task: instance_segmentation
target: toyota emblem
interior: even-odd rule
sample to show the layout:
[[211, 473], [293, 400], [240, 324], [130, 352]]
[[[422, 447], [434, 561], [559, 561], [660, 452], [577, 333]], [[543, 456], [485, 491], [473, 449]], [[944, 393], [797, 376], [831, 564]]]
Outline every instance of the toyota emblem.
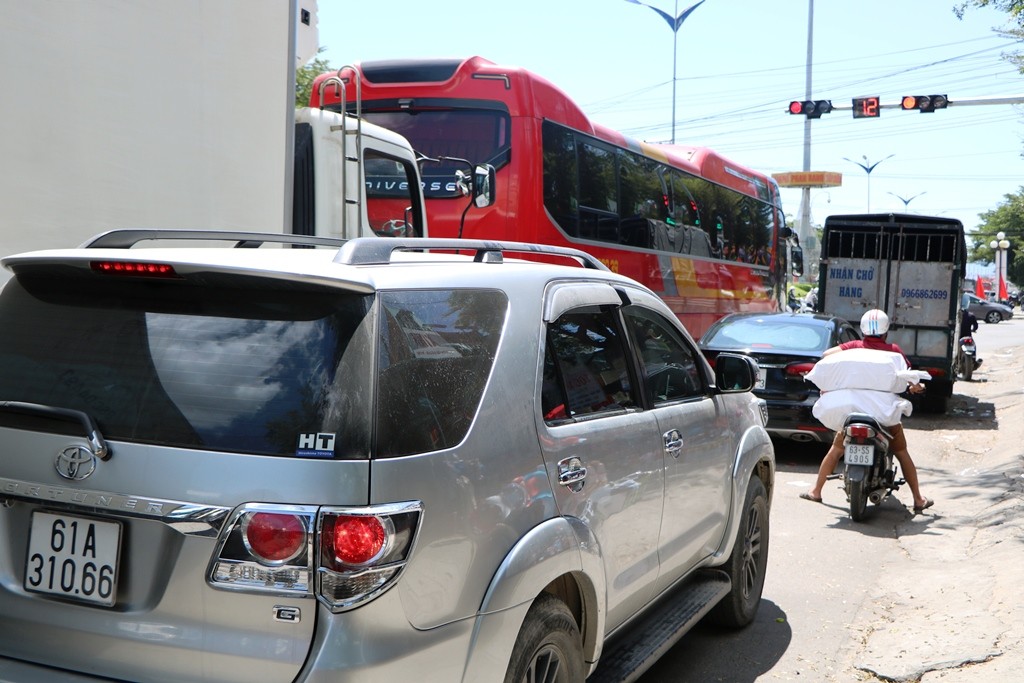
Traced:
[[96, 470], [96, 457], [90, 450], [79, 446], [71, 446], [62, 450], [57, 456], [55, 463], [56, 471], [65, 479], [80, 481], [90, 476]]

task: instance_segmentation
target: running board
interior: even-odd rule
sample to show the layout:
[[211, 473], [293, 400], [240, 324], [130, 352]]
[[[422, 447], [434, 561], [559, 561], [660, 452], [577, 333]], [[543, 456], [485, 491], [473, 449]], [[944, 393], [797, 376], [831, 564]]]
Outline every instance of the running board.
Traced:
[[716, 570], [702, 570], [649, 613], [628, 626], [625, 634], [602, 653], [598, 668], [587, 679], [587, 683], [626, 683], [636, 680], [674, 645], [722, 599], [731, 591], [731, 580], [726, 573]]

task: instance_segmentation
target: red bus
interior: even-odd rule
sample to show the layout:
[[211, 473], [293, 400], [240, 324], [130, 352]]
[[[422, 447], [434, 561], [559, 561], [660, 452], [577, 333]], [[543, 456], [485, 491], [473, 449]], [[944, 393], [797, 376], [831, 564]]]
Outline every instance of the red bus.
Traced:
[[[733, 311], [771, 311], [785, 308], [787, 235], [778, 187], [772, 178], [728, 160], [708, 149], [643, 143], [594, 123], [560, 89], [536, 74], [476, 57], [464, 60], [402, 60], [359, 63], [362, 116], [407, 138], [417, 152], [435, 160], [444, 157], [462, 160], [421, 163], [430, 236], [498, 239], [572, 246], [589, 252], [614, 270], [641, 281], [661, 296], [696, 337], [718, 318]], [[456, 172], [484, 162], [495, 166], [497, 202], [489, 208], [469, 210], [455, 183]], [[367, 170], [367, 196], [386, 197], [402, 181]], [[339, 108], [336, 90], [324, 89], [324, 108]], [[318, 81], [335, 74], [324, 74], [314, 83], [311, 106], [320, 106]], [[350, 68], [339, 73], [349, 83], [356, 77]]]

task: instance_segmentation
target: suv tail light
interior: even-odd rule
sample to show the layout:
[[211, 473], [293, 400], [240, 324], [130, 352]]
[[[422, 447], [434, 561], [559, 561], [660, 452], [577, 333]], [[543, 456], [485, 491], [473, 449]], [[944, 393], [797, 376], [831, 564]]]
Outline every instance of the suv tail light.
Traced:
[[178, 278], [179, 276], [171, 265], [162, 263], [123, 261], [91, 261], [91, 270], [105, 274], [138, 276], [156, 278]]
[[329, 508], [260, 504], [247, 504], [237, 509], [226, 525], [208, 571], [208, 581], [213, 587], [227, 590], [316, 597], [334, 611], [352, 609], [376, 597], [394, 584], [409, 558], [421, 512], [420, 503], [410, 502], [358, 508]]
[[242, 538], [245, 546], [257, 561], [268, 566], [280, 565], [295, 558], [303, 551], [306, 541], [308, 525], [300, 515], [265, 512], [258, 512], [242, 518]]
[[376, 506], [362, 509], [342, 508], [323, 508], [319, 517], [318, 573], [316, 590], [318, 598], [335, 612], [353, 608], [375, 597], [392, 585], [404, 567], [410, 554], [421, 511], [419, 503], [402, 503], [388, 506]]

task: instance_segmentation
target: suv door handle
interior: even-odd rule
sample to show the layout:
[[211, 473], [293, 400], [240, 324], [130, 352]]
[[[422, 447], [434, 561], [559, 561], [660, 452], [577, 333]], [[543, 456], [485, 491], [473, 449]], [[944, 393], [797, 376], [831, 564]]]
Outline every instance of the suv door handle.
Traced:
[[583, 488], [587, 474], [587, 469], [579, 458], [574, 456], [558, 462], [558, 482], [573, 492], [579, 492]]
[[664, 447], [667, 453], [671, 454], [673, 457], [678, 458], [683, 448], [683, 441], [680, 431], [673, 429], [663, 434], [664, 443]]

